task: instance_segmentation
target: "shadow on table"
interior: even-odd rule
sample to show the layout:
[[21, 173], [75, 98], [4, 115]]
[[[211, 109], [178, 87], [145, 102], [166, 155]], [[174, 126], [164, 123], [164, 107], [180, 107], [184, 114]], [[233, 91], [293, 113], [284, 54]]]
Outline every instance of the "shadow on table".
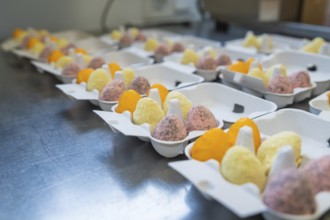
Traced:
[[98, 159], [107, 167], [110, 175], [119, 180], [121, 187], [125, 188], [124, 192], [130, 193], [140, 189], [143, 184], [150, 183], [154, 186], [172, 190], [176, 188], [181, 189], [180, 185], [187, 184], [187, 181], [168, 166], [168, 162], [185, 159], [184, 155], [174, 158], [165, 158], [161, 156], [155, 151], [150, 143], [142, 141], [134, 137], [128, 137], [121, 134], [115, 134], [114, 138], [111, 144], [112, 145], [107, 154]]
[[107, 132], [111, 132], [111, 131], [107, 124], [92, 111], [96, 108], [95, 107], [86, 101], [76, 101], [72, 100], [72, 105], [69, 105], [69, 107], [62, 108], [62, 110], [58, 113], [60, 117], [64, 118], [67, 122], [68, 123], [70, 123], [71, 127], [80, 133], [82, 133], [97, 129], [100, 130], [100, 129]]
[[[185, 199], [186, 205], [190, 207], [191, 211], [184, 219], [219, 219], [234, 220], [238, 220], [242, 218], [240, 218], [228, 209], [221, 204], [216, 201], [211, 199], [211, 200], [207, 199], [193, 186], [191, 186], [186, 195]], [[261, 215], [258, 215], [247, 218], [244, 218], [244, 220], [258, 220], [263, 219]]]
[[7, 52], [1, 51], [1, 55], [7, 64], [8, 64], [12, 67], [21, 68], [31, 68], [32, 66], [29, 61], [29, 60], [21, 58], [18, 58], [17, 56], [10, 52]]

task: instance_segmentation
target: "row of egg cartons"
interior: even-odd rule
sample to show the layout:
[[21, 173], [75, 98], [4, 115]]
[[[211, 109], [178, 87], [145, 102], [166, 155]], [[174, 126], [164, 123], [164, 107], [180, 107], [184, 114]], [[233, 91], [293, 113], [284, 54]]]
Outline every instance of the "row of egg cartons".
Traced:
[[264, 56], [245, 52], [234, 49], [226, 48], [214, 48], [206, 47], [198, 52], [188, 49], [179, 54], [174, 54], [164, 58], [165, 61], [185, 65], [190, 67], [190, 71], [202, 76], [207, 81], [211, 81], [220, 78], [222, 83], [232, 87], [257, 96], [262, 97], [275, 103], [280, 107], [282, 107], [305, 100], [313, 95], [318, 95], [324, 92], [330, 88], [330, 64], [329, 66], [330, 57], [318, 56], [292, 51], [284, 51], [278, 52], [269, 56]]
[[319, 37], [312, 39], [314, 40], [301, 39], [279, 35], [265, 34], [258, 36], [254, 35], [253, 31], [248, 31], [244, 39], [239, 39], [226, 42], [226, 47], [243, 51], [248, 51], [257, 54], [268, 54], [269, 56], [256, 60], [239, 61], [221, 70], [222, 74], [221, 77], [224, 84], [231, 86], [257, 96], [263, 97], [276, 103], [280, 108], [291, 104], [295, 102], [299, 102], [314, 95], [320, 95], [330, 88], [330, 67], [329, 62], [330, 48], [329, 44], [323, 39]]
[[[280, 36], [263, 35], [257, 38], [253, 33], [248, 32], [246, 37], [240, 44], [244, 47], [250, 47], [256, 41], [256, 48], [265, 48], [265, 45], [274, 48], [273, 38], [280, 45], [287, 45], [282, 47], [274, 54], [268, 57], [257, 54], [247, 50], [243, 51], [238, 48], [230, 47], [230, 43], [227, 44], [229, 48], [222, 48], [211, 41], [199, 41], [196, 39], [186, 39], [186, 44], [180, 41], [174, 42], [170, 40], [164, 41], [160, 43], [155, 39], [148, 39], [145, 44], [132, 47], [132, 51], [143, 48], [148, 51], [147, 55], [156, 57], [156, 61], [163, 60], [187, 66], [187, 71], [193, 72], [203, 77], [205, 81], [210, 81], [215, 80], [219, 77], [228, 85], [275, 102], [280, 108], [290, 104], [301, 101], [314, 95], [319, 95], [328, 89], [330, 85], [329, 65], [327, 65], [329, 57], [314, 56], [310, 54], [300, 52], [326, 51], [327, 44], [322, 38], [316, 38], [306, 44], [302, 44], [301, 40], [288, 37]], [[236, 71], [244, 61], [247, 61], [246, 67], [244, 71]], [[301, 45], [301, 51], [292, 52], [288, 50], [298, 49], [300, 43]], [[253, 64], [249, 67], [250, 58], [255, 58]], [[256, 64], [260, 63], [260, 70], [257, 71]], [[236, 72], [245, 73], [245, 75], [239, 74]], [[315, 48], [311, 51], [307, 48]], [[275, 66], [280, 67], [281, 71]]]
[[[51, 33], [46, 30], [37, 30], [29, 27], [27, 30], [15, 29], [11, 38], [5, 41], [1, 45], [2, 49], [7, 51], [17, 49], [15, 53], [22, 56], [29, 54], [28, 58], [38, 59], [43, 60], [48, 57], [39, 57], [45, 48], [56, 49], [61, 50], [62, 53], [67, 54], [69, 49], [78, 47], [78, 48], [82, 47], [86, 51], [90, 53], [92, 49], [94, 52], [109, 48], [109, 45], [116, 48], [135, 47], [141, 49], [141, 54], [144, 52], [147, 57], [151, 55], [160, 59], [164, 56], [177, 52], [182, 52], [187, 48], [193, 48], [200, 49], [206, 46], [219, 47], [220, 42], [189, 36], [184, 36], [162, 30], [154, 29], [148, 29], [140, 30], [136, 28], [129, 28], [125, 30], [114, 30], [110, 33], [97, 38], [85, 32], [72, 30], [60, 32]], [[130, 39], [128, 42], [121, 39]]]
[[304, 39], [274, 34], [264, 34], [257, 36], [251, 31], [247, 31], [245, 38], [241, 39], [231, 40], [226, 42], [226, 47], [233, 48], [237, 48], [242, 50], [246, 50], [250, 51], [254, 53], [271, 54], [275, 52], [286, 50], [290, 50], [299, 51], [305, 53], [316, 54], [326, 56], [330, 56], [330, 44], [324, 39], [320, 37], [315, 38], [310, 40], [305, 38]]
[[[40, 61], [32, 61], [38, 70], [52, 73], [65, 83], [71, 83], [81, 70], [88, 68], [97, 69], [103, 65], [113, 63], [122, 67], [134, 67], [151, 64], [153, 60], [150, 56], [156, 57], [156, 60], [165, 60], [165, 66], [170, 67], [176, 72], [189, 73], [190, 77], [182, 77], [184, 74], [157, 74], [161, 82], [167, 77], [172, 81], [180, 82], [182, 86], [201, 82], [200, 78], [194, 77], [192, 73], [199, 75], [208, 81], [217, 79], [219, 75], [223, 83], [275, 102], [279, 107], [283, 107], [294, 102], [299, 102], [311, 96], [321, 94], [330, 86], [330, 77], [328, 73], [327, 58], [292, 52], [281, 52], [268, 57], [234, 49], [222, 48], [218, 42], [189, 36], [179, 37], [173, 34], [159, 30], [139, 30], [135, 28], [125, 30], [115, 30], [110, 34], [102, 36], [103, 41], [107, 37], [112, 39], [112, 44], [121, 42], [128, 35], [135, 40], [125, 44], [129, 48], [119, 51], [113, 51], [113, 47], [107, 51], [103, 45], [98, 43], [101, 40], [94, 38], [86, 38], [87, 34], [75, 31], [51, 34], [46, 31], [29, 30], [25, 31], [18, 29], [14, 31], [12, 40], [18, 41], [25, 52], [39, 57]], [[164, 65], [159, 65], [157, 69], [150, 67], [157, 73], [165, 73], [168, 68], [164, 68]], [[101, 54], [92, 56], [89, 51], [101, 50]], [[64, 36], [70, 39], [76, 39], [76, 43], [69, 42]], [[85, 47], [77, 47], [80, 45]], [[278, 70], [280, 68], [282, 73]]]
[[[220, 43], [216, 41], [204, 40], [190, 36], [188, 36], [184, 39], [180, 35], [163, 30], [153, 29], [147, 29], [141, 30], [137, 28], [127, 28], [121, 27], [113, 30], [110, 34], [103, 35], [97, 39], [99, 39], [109, 45], [118, 46], [121, 48], [132, 46], [145, 49], [144, 50], [155, 56], [156, 60], [159, 60], [168, 55], [175, 52], [182, 52], [187, 48], [192, 47], [196, 49], [200, 49], [206, 46], [219, 47]], [[226, 47], [240, 49], [247, 49], [247, 51], [254, 53], [262, 52], [271, 53], [284, 50], [298, 50], [302, 52], [327, 55], [329, 51], [329, 44], [323, 39], [319, 37], [312, 40], [302, 39], [284, 36], [280, 35], [264, 34], [260, 36], [255, 36], [253, 32], [248, 31], [245, 38], [226, 42]], [[47, 30], [36, 30], [29, 27], [27, 30], [17, 29], [13, 32], [13, 38], [6, 41], [2, 44], [2, 48], [6, 50], [11, 49], [13, 45], [22, 46], [22, 41], [26, 43], [30, 37], [40, 37], [42, 42], [44, 44], [48, 37], [52, 35], [51, 41], [55, 41], [54, 37], [64, 38], [70, 41], [74, 41], [89, 37], [92, 35], [79, 31], [67, 31], [54, 33], [50, 34]], [[42, 47], [40, 43], [34, 50], [40, 50]], [[61, 41], [58, 43], [63, 46], [66, 42]], [[36, 42], [30, 42], [33, 44]]]
[[[224, 204], [240, 216], [244, 217], [263, 212], [266, 217], [281, 219], [317, 219], [329, 208], [329, 195], [322, 192], [328, 190], [327, 185], [321, 185], [329, 182], [324, 172], [327, 168], [328, 158], [320, 159], [321, 155], [328, 154], [328, 138], [329, 124], [321, 119], [296, 110], [283, 110], [275, 113], [270, 113], [276, 110], [276, 105], [269, 102], [216, 83], [203, 83], [170, 91], [163, 85], [158, 82], [158, 76], [152, 84], [147, 77], [141, 76], [149, 68], [174, 67], [168, 64], [147, 65], [135, 69], [123, 68], [117, 63], [106, 63], [100, 59], [96, 59], [97, 66], [102, 68], [94, 69], [90, 68], [79, 70], [71, 86], [75, 86], [90, 95], [92, 102], [111, 104], [106, 106], [114, 112], [94, 111], [107, 122], [113, 131], [122, 133], [129, 136], [135, 136], [146, 141], [150, 141], [157, 152], [166, 157], [172, 157], [182, 154], [184, 149], [189, 159], [204, 160], [215, 158], [221, 164], [220, 171], [215, 176], [214, 165], [208, 166], [186, 162], [171, 165], [194, 183], [202, 192]], [[234, 122], [243, 117], [255, 118], [260, 117], [256, 120], [257, 126], [250, 119], [241, 119], [231, 127], [227, 134], [221, 130], [224, 121]], [[312, 185], [311, 181], [306, 179], [306, 170], [311, 169], [315, 172], [316, 167], [320, 167], [316, 173], [318, 186]], [[272, 78], [283, 75], [283, 66], [273, 67]], [[66, 90], [62, 87], [67, 85], [58, 85], [61, 90], [74, 97], [73, 87]], [[298, 171], [292, 168], [300, 165], [311, 159], [311, 165], [307, 165]], [[256, 62], [251, 69], [255, 71], [264, 71]], [[174, 88], [183, 83], [173, 79], [171, 83]], [[293, 191], [299, 194], [288, 197], [286, 192]], [[188, 142], [200, 136], [202, 136], [186, 148]], [[60, 57], [58, 61], [62, 60], [59, 64], [66, 62], [67, 57]], [[310, 126], [300, 126], [302, 120]], [[193, 167], [202, 172], [190, 172]], [[238, 62], [247, 63], [251, 61], [242, 62], [242, 58], [237, 58]], [[205, 99], [207, 94], [217, 94], [217, 96], [209, 96]], [[209, 57], [213, 50], [207, 50]], [[81, 56], [73, 58], [81, 61]], [[245, 128], [240, 125], [247, 125], [251, 128]], [[241, 200], [235, 199], [238, 193]], [[254, 175], [244, 175], [250, 173], [251, 169]], [[294, 176], [289, 181], [287, 176]], [[56, 67], [57, 62], [50, 65]], [[284, 131], [292, 131], [284, 133], [276, 134]], [[279, 205], [277, 201], [285, 201]], [[142, 69], [140, 75], [136, 73]], [[259, 197], [262, 192], [262, 201]], [[321, 128], [318, 133], [316, 128]], [[184, 170], [189, 167], [189, 171]]]
[[[120, 66], [126, 66], [141, 62], [142, 64], [153, 62], [155, 58], [158, 62], [164, 57], [176, 53], [180, 53], [187, 49], [189, 58], [192, 53], [189, 54], [194, 48], [200, 50], [208, 46], [216, 48], [220, 46], [219, 42], [209, 40], [190, 36], [180, 36], [176, 34], [160, 30], [154, 29], [140, 30], [136, 28], [130, 28], [123, 31], [115, 30], [111, 33], [97, 38], [80, 31], [67, 31], [54, 33], [50, 33], [45, 30], [37, 30], [29, 28], [28, 30], [16, 29], [13, 33], [13, 37], [2, 43], [2, 49], [7, 50], [13, 49], [12, 52], [20, 57], [25, 57], [33, 60], [38, 63], [39, 70], [44, 70], [52, 73], [56, 75], [62, 75], [65, 82], [71, 82], [68, 76], [73, 75], [78, 71], [64, 71], [65, 66], [71, 62], [75, 61], [80, 68], [91, 66], [95, 68], [101, 65], [100, 59], [90, 65], [91, 59], [101, 54], [105, 56], [116, 49], [126, 47], [126, 51], [130, 52], [130, 54], [124, 52], [117, 54]], [[121, 38], [128, 39], [126, 38], [134, 39], [129, 43], [122, 43]], [[194, 64], [196, 57], [191, 57], [183, 64], [189, 64], [191, 59]], [[103, 62], [111, 62], [103, 57]], [[189, 66], [186, 71], [194, 71]], [[78, 70], [77, 66], [68, 68]], [[106, 41], [107, 37], [112, 41]], [[131, 54], [135, 54], [134, 58]]]
[[[196, 117], [200, 117], [200, 123], [207, 113], [212, 120], [212, 126], [223, 126], [223, 120], [232, 122], [243, 116], [253, 118], [276, 110], [276, 105], [218, 84], [200, 84], [204, 78], [187, 72], [166, 62], [159, 64], [151, 65], [151, 59], [137, 55], [129, 51], [115, 51], [103, 54], [90, 59], [88, 54], [81, 53], [82, 49], [77, 52], [77, 48], [68, 48], [67, 53], [57, 49], [50, 51], [48, 58], [43, 61], [32, 61], [41, 70], [50, 72], [62, 79], [72, 83], [56, 86], [69, 96], [78, 99], [88, 100], [105, 110], [114, 112], [100, 112], [102, 116], [112, 117], [114, 114], [114, 119], [108, 120], [110, 127], [127, 135], [133, 135], [145, 140], [151, 140], [156, 150], [163, 156], [172, 157], [183, 153], [184, 148], [190, 140], [205, 132], [211, 125], [205, 122], [200, 125], [190, 128], [189, 124], [196, 122]], [[161, 134], [168, 132], [168, 127], [163, 128], [163, 124], [173, 127], [172, 122], [176, 125], [182, 125], [178, 133], [172, 133], [173, 135], [182, 134], [178, 137], [173, 137], [166, 133], [165, 140]], [[204, 97], [211, 89], [220, 95], [205, 101]], [[176, 109], [177, 118], [169, 123], [166, 115], [172, 116], [172, 109]], [[193, 103], [197, 106], [198, 111], [194, 110]], [[181, 88], [182, 92], [172, 90]], [[172, 99], [176, 97], [177, 101], [173, 103]], [[185, 87], [197, 84], [197, 86]], [[192, 116], [188, 116], [190, 111]]]
[[330, 85], [330, 71], [329, 58], [290, 51], [283, 51], [264, 58], [257, 60], [250, 59], [246, 61], [238, 61], [222, 69], [221, 73], [222, 82], [225, 84], [274, 102], [280, 107], [284, 107], [295, 102], [299, 102], [314, 95], [318, 95], [323, 93], [329, 89]]
[[[313, 220], [321, 219], [330, 208], [330, 176], [328, 172], [330, 165], [329, 135], [330, 125], [327, 121], [304, 111], [291, 109], [284, 109], [260, 117], [256, 119], [241, 118], [226, 131], [219, 128], [214, 128], [206, 132], [195, 141], [188, 145], [185, 150], [185, 154], [190, 160], [169, 163], [171, 167], [184, 176], [196, 186], [206, 198], [213, 199], [221, 203], [243, 219], [261, 213], [267, 219]], [[311, 126], [301, 126], [301, 121], [305, 124]]]

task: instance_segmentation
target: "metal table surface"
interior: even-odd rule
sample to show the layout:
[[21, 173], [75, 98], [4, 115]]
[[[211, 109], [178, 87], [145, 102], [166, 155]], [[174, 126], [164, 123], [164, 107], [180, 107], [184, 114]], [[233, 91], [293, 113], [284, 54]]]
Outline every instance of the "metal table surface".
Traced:
[[[112, 133], [107, 124], [91, 111], [96, 108], [86, 101], [78, 101], [72, 100], [67, 97], [54, 86], [60, 82], [48, 74], [39, 74], [26, 60], [18, 61], [8, 54], [0, 53], [0, 92], [1, 96], [0, 107], [1, 116], [0, 125], [0, 219], [10, 220], [15, 219], [51, 220], [74, 219], [123, 219], [240, 219], [234, 214], [217, 202], [207, 200], [184, 178], [169, 167], [167, 162], [185, 159], [185, 155], [170, 160], [159, 156], [152, 148], [151, 144], [143, 142], [135, 138]], [[220, 40], [237, 37], [235, 34], [229, 35], [209, 31], [197, 31], [195, 27], [184, 29], [180, 27], [179, 29], [185, 31], [195, 30], [194, 34]], [[306, 108], [307, 101], [293, 107]], [[263, 219], [260, 215], [248, 219]], [[242, 32], [239, 37], [245, 34]]]

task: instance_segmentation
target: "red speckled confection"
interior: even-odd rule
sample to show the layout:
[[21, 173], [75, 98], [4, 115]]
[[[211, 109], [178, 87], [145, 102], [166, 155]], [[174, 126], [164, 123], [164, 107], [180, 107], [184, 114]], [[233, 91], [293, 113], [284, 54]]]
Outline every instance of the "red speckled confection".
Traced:
[[27, 45], [29, 41], [32, 37], [31, 35], [28, 35], [24, 37], [21, 43], [21, 48], [27, 48]]
[[126, 91], [126, 87], [124, 82], [121, 80], [115, 79], [104, 87], [101, 94], [99, 95], [99, 99], [105, 101], [118, 101], [118, 100], [122, 94]]
[[120, 40], [120, 44], [122, 47], [126, 47], [131, 45], [133, 43], [133, 39], [130, 35], [126, 33], [127, 34], [124, 34]]
[[178, 141], [184, 139], [187, 135], [187, 133], [186, 128], [182, 119], [175, 115], [170, 114], [163, 118], [160, 122], [156, 127], [152, 135], [154, 138], [165, 141]]
[[328, 155], [323, 157], [309, 162], [303, 167], [301, 171], [306, 175], [310, 182], [311, 182], [314, 194], [316, 194], [319, 192], [326, 191], [330, 191], [330, 156]]
[[264, 192], [263, 202], [270, 208], [276, 211], [288, 214], [299, 215], [309, 215], [314, 213], [316, 209], [316, 204], [315, 202], [311, 184], [303, 173], [293, 168], [283, 171], [273, 176], [268, 183]]
[[93, 58], [90, 62], [88, 66], [88, 68], [96, 69], [100, 68], [105, 64], [105, 60], [103, 58], [99, 57], [94, 57], [96, 58]]
[[52, 51], [53, 50], [49, 47], [45, 47], [47, 48], [44, 48], [42, 52], [40, 53], [39, 58], [41, 61], [47, 61], [47, 60], [49, 56]]
[[192, 107], [188, 113], [187, 119], [186, 122], [186, 127], [188, 132], [196, 130], [208, 130], [212, 128], [217, 127], [217, 122], [212, 112], [206, 107], [202, 105], [197, 105]]
[[144, 42], [148, 39], [147, 38], [142, 32], [139, 32], [139, 33], [135, 39], [137, 41]]
[[288, 78], [288, 77], [280, 75], [278, 76], [276, 76], [272, 79], [271, 80], [268, 86], [268, 91], [274, 93], [282, 94], [286, 94], [293, 93], [293, 88], [291, 83]]
[[231, 59], [228, 55], [224, 54], [220, 54], [216, 59], [216, 65], [219, 66], [230, 65], [232, 63], [231, 60]]
[[196, 66], [198, 69], [207, 70], [215, 70], [217, 66], [215, 61], [212, 57], [208, 56], [207, 56], [203, 58], [201, 58], [199, 59]]
[[147, 79], [141, 76], [139, 76], [135, 78], [132, 82], [129, 88], [130, 89], [137, 91], [140, 94], [145, 94], [149, 91], [150, 87], [150, 85]]
[[183, 52], [185, 49], [184, 45], [181, 43], [178, 42], [174, 43], [174, 44], [172, 48], [172, 52]]
[[171, 52], [169, 46], [166, 44], [162, 44], [160, 45], [159, 45], [155, 51], [155, 56], [158, 56], [156, 57], [161, 58], [170, 54]]
[[80, 69], [79, 65], [73, 62], [72, 62], [67, 65], [66, 66], [63, 70], [62, 73], [62, 75], [69, 76], [75, 76], [73, 77], [77, 76], [78, 72], [79, 74]]
[[313, 86], [311, 84], [309, 73], [306, 71], [300, 71], [295, 73], [294, 73], [289, 76], [289, 79], [294, 89], [299, 87], [304, 88]]
[[76, 48], [76, 47], [73, 43], [69, 43], [69, 44], [61, 49], [61, 51], [64, 55], [68, 55], [69, 54], [69, 50], [72, 48]]
[[45, 35], [40, 37], [40, 41], [43, 43], [46, 43], [48, 36]]

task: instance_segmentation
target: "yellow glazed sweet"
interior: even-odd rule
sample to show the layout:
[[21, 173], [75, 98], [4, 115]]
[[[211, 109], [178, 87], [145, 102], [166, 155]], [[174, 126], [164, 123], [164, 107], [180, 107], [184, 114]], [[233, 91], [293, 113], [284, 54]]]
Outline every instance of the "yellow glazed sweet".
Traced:
[[111, 33], [111, 38], [114, 40], [119, 41], [121, 39], [122, 35], [123, 35], [121, 31], [117, 30], [113, 30]]
[[223, 159], [221, 164], [220, 171], [224, 178], [228, 180], [229, 182], [240, 185], [248, 183], [253, 183], [258, 186], [261, 192], [263, 190], [266, 182], [266, 177], [265, 172], [261, 163], [254, 154], [245, 147], [241, 146], [234, 146], [228, 150]]
[[154, 38], [151, 38], [147, 39], [147, 40], [145, 44], [144, 50], [152, 52], [156, 50], [158, 46], [158, 41]]
[[185, 120], [186, 120], [188, 113], [192, 106], [192, 104], [190, 100], [184, 95], [181, 93], [177, 91], [171, 91], [166, 97], [163, 106], [163, 108], [166, 114], [167, 114], [168, 109], [170, 101], [170, 100], [175, 98], [179, 100], [180, 104], [180, 109], [181, 107], [182, 114]]
[[161, 107], [156, 101], [151, 98], [147, 97], [144, 97], [138, 101], [135, 111], [133, 113], [133, 121], [135, 124], [140, 125], [145, 123], [150, 124], [152, 130], [165, 116], [164, 112]]
[[103, 89], [111, 80], [107, 72], [103, 69], [98, 69], [91, 73], [91, 74], [88, 79], [86, 87], [87, 91], [91, 91], [94, 89], [98, 90], [101, 93]]
[[291, 146], [293, 149], [294, 154], [296, 163], [298, 165], [300, 164], [301, 156], [301, 139], [299, 135], [294, 132], [284, 131], [286, 132], [281, 132], [272, 136], [268, 138], [263, 142], [261, 144], [258, 150], [257, 155], [258, 158], [261, 162], [267, 172], [269, 171], [276, 156], [279, 149], [284, 146], [287, 145]]
[[56, 62], [55, 66], [58, 68], [64, 69], [69, 63], [74, 62], [74, 59], [72, 57], [68, 56], [63, 56]]
[[198, 61], [198, 56], [196, 52], [192, 49], [189, 49], [189, 48], [185, 50], [182, 57], [181, 62], [181, 63], [185, 65], [192, 64], [196, 65]]
[[124, 68], [122, 72], [125, 84], [127, 88], [128, 88], [130, 84], [131, 84], [135, 77], [135, 74], [133, 69], [129, 68]]

